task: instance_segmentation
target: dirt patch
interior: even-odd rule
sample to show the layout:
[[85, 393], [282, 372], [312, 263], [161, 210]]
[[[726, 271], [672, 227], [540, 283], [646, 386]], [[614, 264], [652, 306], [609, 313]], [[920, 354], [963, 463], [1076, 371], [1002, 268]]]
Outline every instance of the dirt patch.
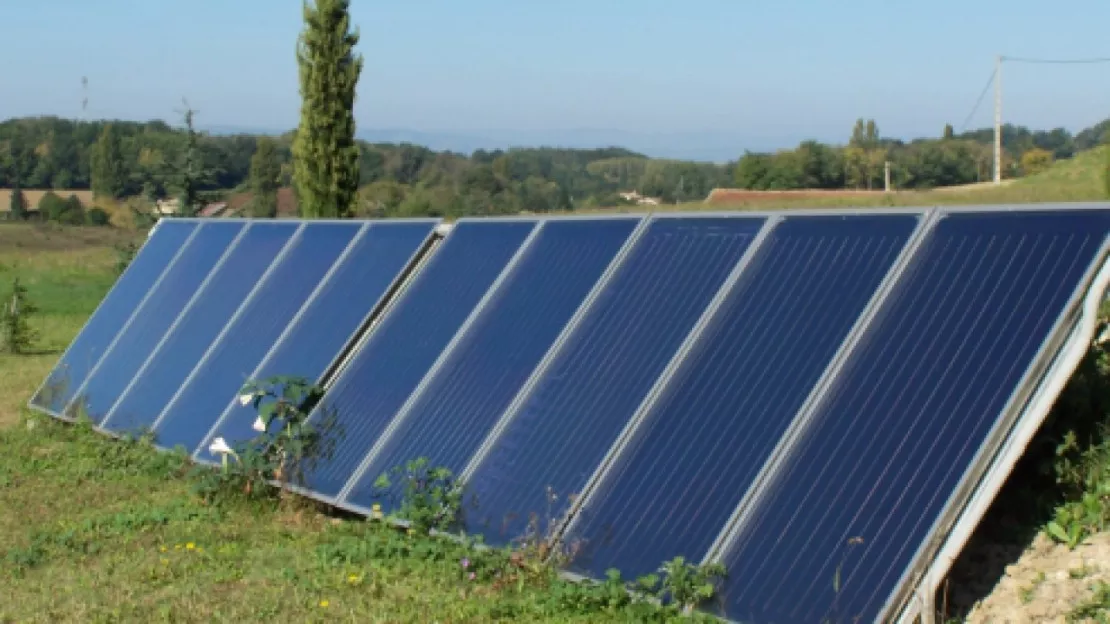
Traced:
[[840, 198], [847, 199], [880, 197], [886, 193], [881, 190], [849, 190], [825, 189], [783, 190], [779, 191], [717, 188], [712, 190], [706, 200], [707, 204], [733, 204], [757, 202], [763, 201], [774, 202], [797, 199], [813, 199]]
[[[37, 210], [39, 204], [44, 196], [51, 192], [63, 199], [76, 196], [85, 208], [95, 205], [92, 190], [82, 189], [23, 189], [22, 193], [26, 202], [26, 207], [31, 210]], [[12, 189], [3, 187], [0, 191], [0, 212], [8, 212], [10, 209]]]
[[[1017, 624], [1049, 622], [1064, 624], [1069, 613], [1091, 599], [1099, 582], [1110, 582], [1110, 533], [1103, 533], [1094, 536], [1086, 543], [1073, 550], [1053, 542], [1041, 533], [1015, 562], [1013, 549], [1005, 546], [982, 550], [979, 555], [982, 559], [981, 564], [989, 568], [1002, 566], [1004, 571], [987, 596], [975, 604], [965, 620], [969, 624]], [[959, 602], [967, 591], [982, 595], [980, 587], [955, 584], [950, 590], [950, 599]]]

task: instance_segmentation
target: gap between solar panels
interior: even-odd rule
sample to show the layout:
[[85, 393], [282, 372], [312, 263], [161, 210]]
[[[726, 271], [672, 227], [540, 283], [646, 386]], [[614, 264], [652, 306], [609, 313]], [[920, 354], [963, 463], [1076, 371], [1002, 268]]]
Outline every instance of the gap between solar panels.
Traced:
[[932, 619], [935, 590], [1085, 351], [1105, 284], [1110, 205], [1069, 205], [464, 219], [437, 233], [437, 220], [347, 222], [163, 220], [32, 399], [31, 407], [63, 419], [82, 406], [106, 434], [151, 425], [163, 449], [183, 443], [198, 462], [217, 463], [210, 442], [250, 438], [254, 413], [234, 400], [244, 380], [291, 374], [319, 382], [345, 429], [333, 456], [307, 472], [296, 492], [362, 514], [397, 503], [374, 486], [378, 474], [421, 455], [461, 475], [469, 495], [460, 520], [467, 531], [503, 547], [544, 520], [539, 537], [575, 551], [567, 575], [597, 578], [612, 566], [633, 578], [680, 554], [693, 562], [724, 562], [730, 575], [707, 610], [732, 621], [784, 622], [846, 617], [880, 621]]

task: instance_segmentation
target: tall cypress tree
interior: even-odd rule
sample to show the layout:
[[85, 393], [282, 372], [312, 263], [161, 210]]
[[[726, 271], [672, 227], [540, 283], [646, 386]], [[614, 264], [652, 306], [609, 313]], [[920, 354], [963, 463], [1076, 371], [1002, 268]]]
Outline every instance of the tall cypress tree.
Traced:
[[355, 141], [355, 121], [353, 111], [357, 84], [363, 65], [362, 55], [355, 55], [353, 50], [359, 39], [359, 32], [350, 28], [349, 0], [316, 0], [313, 6], [307, 2], [304, 7], [305, 27], [299, 39], [297, 54], [302, 102], [300, 123], [293, 144], [294, 183], [301, 215], [305, 217], [343, 217], [351, 215], [359, 180], [359, 148]]

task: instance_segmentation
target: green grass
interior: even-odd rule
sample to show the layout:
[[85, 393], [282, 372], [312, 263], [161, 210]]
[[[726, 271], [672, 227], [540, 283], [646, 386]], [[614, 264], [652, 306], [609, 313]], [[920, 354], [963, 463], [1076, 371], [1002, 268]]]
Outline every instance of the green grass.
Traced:
[[113, 269], [118, 258], [113, 245], [134, 238], [134, 234], [103, 228], [69, 228], [0, 223], [0, 299], [9, 296], [14, 278], [19, 277], [29, 291], [29, 296], [41, 309], [41, 315], [32, 318], [32, 324], [41, 336], [35, 355], [17, 357], [0, 353], [0, 427], [15, 422], [20, 408], [56, 362], [58, 358], [115, 280]]
[[[499, 554], [475, 554], [457, 543], [404, 534], [375, 522], [334, 518], [329, 510], [296, 496], [204, 504], [185, 475], [186, 460], [139, 444], [111, 440], [84, 426], [67, 425], [21, 408], [113, 282], [116, 254], [112, 247], [122, 235], [0, 225], [0, 294], [19, 275], [42, 314], [34, 321], [42, 336], [43, 355], [0, 357], [0, 614], [0, 622], [233, 621], [487, 622], [492, 621], [568, 622], [661, 621], [675, 616], [648, 604], [613, 604], [612, 594], [570, 585], [543, 569], [526, 573]], [[480, 576], [470, 581], [459, 561], [470, 556]]]

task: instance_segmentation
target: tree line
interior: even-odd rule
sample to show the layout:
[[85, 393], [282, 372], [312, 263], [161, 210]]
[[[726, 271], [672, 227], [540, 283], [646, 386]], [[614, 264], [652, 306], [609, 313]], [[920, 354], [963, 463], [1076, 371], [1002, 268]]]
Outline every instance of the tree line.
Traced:
[[[735, 185], [741, 188], [761, 190], [824, 189], [884, 189], [887, 162], [890, 166], [891, 183], [894, 188], [919, 190], [993, 180], [994, 155], [993, 151], [994, 135], [991, 128], [955, 134], [950, 124], [945, 126], [938, 138], [919, 138], [909, 142], [881, 137], [876, 121], [859, 119], [856, 123], [845, 146], [836, 146], [805, 140], [797, 148], [770, 153], [745, 153], [735, 165], [733, 179]], [[1077, 152], [1099, 146], [1110, 125], [1108, 120], [1074, 135], [1062, 128], [1045, 131], [1034, 131], [1021, 126], [1004, 125], [1002, 129], [1002, 174], [1005, 179], [1034, 174], [1046, 169], [1057, 159], [1069, 158]]]
[[[703, 199], [714, 188], [731, 184], [731, 167], [724, 165], [655, 159], [621, 148], [580, 149], [516, 148], [505, 150], [479, 150], [468, 156], [409, 144], [376, 144], [354, 140], [357, 151], [357, 192], [353, 201], [355, 215], [419, 215], [508, 214], [523, 211], [544, 212], [623, 203], [617, 192], [634, 191], [669, 202]], [[51, 116], [0, 121], [0, 188], [92, 190], [100, 197], [116, 199], [141, 196], [151, 200], [178, 197], [186, 180], [194, 180], [193, 191], [208, 199], [218, 199], [218, 192], [250, 191], [259, 199], [253, 209], [265, 214], [274, 211], [273, 198], [279, 188], [294, 186], [293, 149], [296, 131], [274, 137], [244, 135], [218, 136], [168, 126], [165, 122], [99, 121], [80, 122]], [[182, 176], [181, 170], [198, 169], [198, 175]]]

